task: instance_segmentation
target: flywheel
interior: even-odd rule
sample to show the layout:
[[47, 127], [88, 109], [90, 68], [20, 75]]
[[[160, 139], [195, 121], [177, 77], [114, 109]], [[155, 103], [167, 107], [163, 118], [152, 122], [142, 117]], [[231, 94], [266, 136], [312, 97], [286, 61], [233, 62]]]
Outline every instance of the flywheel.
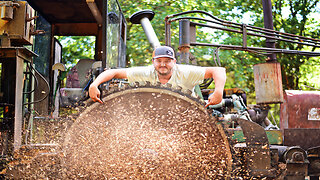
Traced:
[[67, 133], [63, 147], [64, 159], [63, 165], [69, 178], [81, 178], [134, 179], [149, 179], [153, 178], [160, 179], [222, 179], [229, 177], [231, 169], [232, 159], [228, 141], [221, 127], [198, 100], [177, 90], [172, 90], [168, 87], [160, 86], [154, 87], [149, 85], [141, 86], [137, 85], [114, 91], [103, 98], [103, 104], [94, 103], [81, 113]]

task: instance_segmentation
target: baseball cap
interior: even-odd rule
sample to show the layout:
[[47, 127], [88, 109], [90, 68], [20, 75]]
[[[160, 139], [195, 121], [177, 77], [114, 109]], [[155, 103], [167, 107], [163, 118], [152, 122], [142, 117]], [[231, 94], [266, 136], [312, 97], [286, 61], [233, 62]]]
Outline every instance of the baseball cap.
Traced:
[[160, 57], [164, 57], [173, 58], [171, 59], [175, 60], [174, 50], [171, 47], [167, 46], [161, 46], [157, 47], [153, 52], [153, 56], [152, 54], [153, 59], [160, 58]]

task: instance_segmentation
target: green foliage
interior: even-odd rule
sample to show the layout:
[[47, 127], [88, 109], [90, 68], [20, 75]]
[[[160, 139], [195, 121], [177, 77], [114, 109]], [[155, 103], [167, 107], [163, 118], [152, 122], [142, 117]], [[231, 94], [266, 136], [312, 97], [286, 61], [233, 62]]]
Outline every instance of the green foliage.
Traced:
[[[316, 6], [320, 4], [318, 0], [303, 1], [299, 0], [282, 0], [280, 1], [276, 1], [274, 5], [275, 8], [274, 13], [274, 26], [276, 30], [297, 35], [302, 36], [319, 39], [320, 37], [319, 29], [320, 27], [320, 21], [313, 18], [317, 15], [313, 14], [316, 10]], [[320, 58], [309, 58], [305, 56], [280, 54], [278, 56], [278, 60], [282, 65], [283, 84], [285, 89], [299, 89], [300, 84], [307, 84], [311, 85], [309, 81], [305, 77], [310, 75], [311, 69], [315, 70], [312, 66], [308, 66], [308, 64], [319, 65]], [[314, 51], [316, 49], [307, 48], [300, 45], [281, 42], [277, 44], [277, 48], [296, 50]], [[287, 16], [282, 15], [285, 10], [289, 12]], [[317, 14], [319, 17], [319, 8]], [[315, 86], [320, 86], [319, 84]]]
[[[182, 1], [168, 0], [145, 0], [127, 1], [119, 0], [120, 5], [127, 21], [127, 59], [129, 66], [137, 66], [151, 64], [152, 48], [147, 40], [146, 36], [141, 25], [131, 24], [128, 18], [134, 13], [140, 10], [150, 9], [155, 12], [155, 17], [151, 22], [159, 39], [161, 44], [165, 44], [165, 16], [191, 10], [201, 10], [206, 11], [219, 18], [224, 20], [252, 25], [259, 27], [264, 27], [263, 16], [263, 9], [261, 1], [247, 0], [219, 0], [215, 1], [205, 0], [186, 0]], [[304, 1], [300, 0], [278, 0], [273, 2], [273, 12], [274, 30], [312, 38], [320, 39], [320, 21], [314, 17], [319, 17], [319, 0]], [[239, 51], [219, 50], [218, 53], [223, 67], [226, 67], [228, 74], [227, 88], [239, 87], [244, 89], [249, 94], [254, 94], [253, 71], [253, 65], [258, 63], [265, 62], [267, 56], [262, 56], [257, 54]], [[319, 88], [320, 84], [319, 77], [319, 58], [311, 58], [295, 55], [277, 54], [277, 60], [282, 64], [283, 82], [285, 89], [305, 89], [305, 85]], [[84, 58], [93, 58], [93, 53], [94, 39], [91, 37], [75, 37], [71, 39], [68, 37], [57, 37], [64, 43], [63, 56], [64, 61], [68, 63], [75, 63], [77, 59]], [[197, 42], [226, 44], [229, 45], [242, 45], [242, 38], [241, 34], [228, 33], [218, 30], [199, 29], [197, 36]], [[201, 64], [211, 65], [215, 65], [214, 56], [216, 48], [198, 47], [192, 47], [191, 51]], [[283, 49], [313, 51], [317, 50], [295, 44], [277, 42], [276, 47]], [[179, 32], [178, 22], [171, 22], [172, 45], [176, 51], [179, 43], [178, 30]], [[248, 46], [259, 47], [265, 47], [265, 39], [248, 36]], [[209, 17], [194, 14], [185, 16]]]
[[77, 63], [79, 59], [94, 59], [94, 57], [95, 37], [91, 36], [75, 36], [69, 37], [71, 36], [57, 36], [56, 38], [59, 40], [62, 45], [62, 57], [63, 63], [67, 65], [68, 70]]
[[304, 64], [300, 66], [300, 73], [301, 75], [299, 79], [299, 89], [308, 90], [320, 90], [320, 67], [319, 58], [309, 58]]
[[[128, 25], [128, 31], [127, 48], [128, 60], [131, 66], [143, 65], [151, 63], [152, 48], [146, 38], [146, 36], [141, 25], [134, 25], [129, 22], [129, 17], [134, 13], [140, 10], [149, 9], [153, 10], [156, 14], [154, 18], [151, 22], [153, 26], [161, 44], [165, 44], [165, 16], [191, 10], [202, 10], [210, 12], [210, 10], [214, 10], [216, 2], [209, 1], [191, 0], [180, 1], [168, 0], [159, 0], [155, 1], [145, 0], [140, 0], [136, 1], [119, 1], [123, 12], [127, 19]], [[178, 36], [179, 27], [178, 26], [178, 22], [174, 22], [171, 24], [172, 38], [172, 46], [177, 50], [179, 41]], [[220, 13], [217, 11], [215, 11], [213, 14]]]

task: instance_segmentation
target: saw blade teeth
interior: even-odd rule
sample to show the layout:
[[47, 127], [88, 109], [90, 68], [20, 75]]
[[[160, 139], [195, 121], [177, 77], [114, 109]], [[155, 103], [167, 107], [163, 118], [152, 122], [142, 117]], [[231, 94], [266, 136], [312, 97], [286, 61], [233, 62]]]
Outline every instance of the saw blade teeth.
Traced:
[[119, 89], [120, 90], [125, 90], [126, 89], [126, 85], [124, 84], [120, 86]]
[[182, 87], [180, 86], [176, 86], [175, 89], [179, 91], [183, 90], [182, 89]]
[[119, 90], [118, 86], [114, 86], [113, 88], [113, 92], [118, 92], [120, 89]]
[[192, 91], [188, 89], [182, 89], [182, 92], [186, 94], [191, 96], [192, 95]]
[[156, 82], [155, 86], [157, 87], [161, 87], [161, 83], [160, 82]]
[[197, 100], [198, 100], [198, 96], [194, 94], [191, 92], [191, 97]]
[[199, 95], [197, 98], [199, 103], [203, 105], [204, 105], [207, 103], [203, 100], [205, 99], [202, 99]]
[[168, 83], [167, 82], [165, 87], [168, 88], [172, 89], [170, 88], [172, 88], [172, 84]]
[[145, 87], [146, 86], [146, 82], [139, 82], [139, 87]]
[[151, 87], [151, 82], [149, 81], [144, 82], [146, 83], [145, 86], [147, 87]]
[[114, 92], [114, 88], [110, 88], [107, 92], [107, 96], [109, 94], [112, 94]]
[[129, 87], [134, 88], [138, 87], [136, 82], [132, 83], [130, 83]]
[[129, 84], [125, 84], [123, 85], [124, 89], [127, 89], [131, 86]]

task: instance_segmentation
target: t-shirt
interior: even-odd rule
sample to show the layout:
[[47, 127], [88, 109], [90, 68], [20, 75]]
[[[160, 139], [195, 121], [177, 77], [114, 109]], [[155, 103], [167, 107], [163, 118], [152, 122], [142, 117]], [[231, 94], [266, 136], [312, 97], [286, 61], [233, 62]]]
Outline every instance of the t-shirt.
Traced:
[[[194, 87], [202, 82], [204, 78], [205, 72], [205, 67], [202, 67], [190, 65], [186, 65], [176, 64], [173, 68], [173, 72], [171, 77], [168, 83], [172, 84], [172, 86], [180, 86], [184, 89], [188, 89], [192, 91], [194, 96], [195, 95], [194, 91]], [[140, 82], [144, 82], [148, 81], [152, 84], [157, 84], [155, 83], [160, 82], [158, 78], [158, 76], [155, 69], [153, 65], [149, 65], [151, 66], [141, 67], [137, 67], [129, 68], [127, 72], [127, 76], [128, 80], [129, 83]]]

